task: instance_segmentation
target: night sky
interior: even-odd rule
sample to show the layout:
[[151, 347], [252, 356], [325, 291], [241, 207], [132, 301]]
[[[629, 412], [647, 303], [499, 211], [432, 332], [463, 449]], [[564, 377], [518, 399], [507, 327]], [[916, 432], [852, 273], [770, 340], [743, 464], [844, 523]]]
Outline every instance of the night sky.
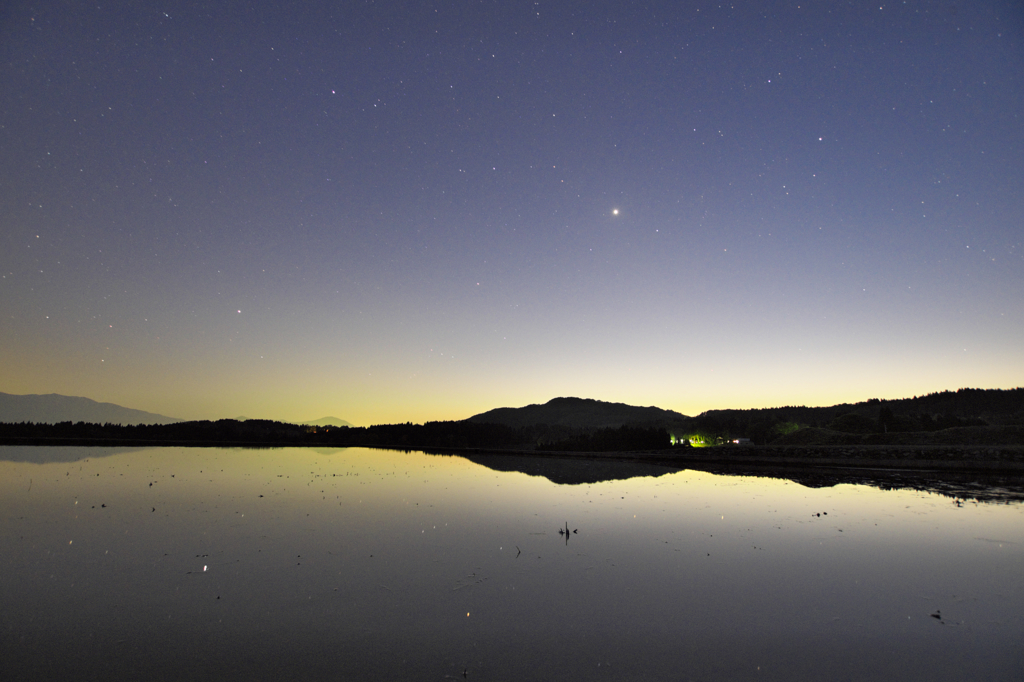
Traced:
[[359, 424], [465, 418], [488, 409], [579, 396], [683, 411], [901, 398], [958, 387], [1007, 388], [1024, 385], [1024, 11], [1020, 2], [640, 2], [618, 1], [284, 2], [10, 2], [0, 12], [0, 392], [78, 395], [191, 420], [246, 416], [303, 422], [330, 414]]

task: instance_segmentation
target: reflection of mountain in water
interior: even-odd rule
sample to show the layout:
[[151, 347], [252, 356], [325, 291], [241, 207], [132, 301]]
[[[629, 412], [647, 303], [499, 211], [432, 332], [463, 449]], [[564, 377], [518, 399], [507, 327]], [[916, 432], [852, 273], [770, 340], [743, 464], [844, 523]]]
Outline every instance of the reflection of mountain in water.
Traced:
[[150, 448], [138, 447], [66, 446], [15, 446], [0, 446], [0, 461], [4, 461], [37, 464], [70, 463], [93, 458], [98, 458], [127, 453], [141, 451]]
[[946, 497], [992, 503], [1024, 503], [1024, 477], [943, 471], [885, 471], [881, 470], [796, 467], [789, 466], [776, 468], [728, 465], [696, 465], [692, 463], [679, 467], [623, 461], [479, 454], [461, 457], [496, 471], [517, 471], [533, 476], [542, 476], [559, 485], [586, 484], [648, 476], [656, 477], [686, 469], [704, 471], [718, 475], [756, 477], [789, 480], [806, 487], [819, 488], [841, 485], [864, 485], [884, 490], [914, 490], [942, 495]]
[[[845, 468], [749, 465], [733, 464], [697, 464], [690, 462], [679, 466], [607, 459], [544, 457], [523, 455], [481, 454], [468, 455], [457, 452], [447, 452], [436, 456], [457, 456], [496, 471], [524, 473], [531, 476], [544, 477], [558, 485], [577, 485], [644, 477], [658, 477], [686, 469], [709, 472], [716, 475], [757, 477], [788, 480], [809, 488], [822, 488], [845, 484], [870, 486], [883, 490], [914, 490], [942, 495], [951, 498], [990, 503], [1024, 503], [1024, 476], [943, 471], [888, 470]], [[40, 464], [66, 463], [152, 449], [147, 447], [45, 446], [2, 446], [0, 450], [0, 461]], [[331, 455], [340, 452], [345, 448], [314, 448], [318, 454]]]
[[482, 454], [480, 455], [460, 455], [468, 460], [496, 471], [524, 473], [528, 475], [544, 477], [557, 484], [564, 485], [587, 484], [613, 480], [622, 480], [639, 477], [657, 477], [678, 471], [677, 468], [662, 465], [577, 458], [557, 458]]

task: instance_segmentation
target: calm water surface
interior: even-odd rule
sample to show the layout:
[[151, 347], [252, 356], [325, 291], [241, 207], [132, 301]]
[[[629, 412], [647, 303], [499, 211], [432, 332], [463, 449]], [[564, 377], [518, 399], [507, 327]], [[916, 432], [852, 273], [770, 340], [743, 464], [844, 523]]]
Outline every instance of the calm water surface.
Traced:
[[466, 679], [470, 680], [793, 679], [1021, 680], [1024, 672], [1024, 507], [1016, 501], [976, 502], [925, 492], [852, 485], [812, 488], [784, 480], [643, 467], [531, 461], [531, 473], [578, 471], [578, 481], [616, 475], [618, 479], [569, 485], [488, 463], [486, 459], [360, 449], [312, 450], [26, 448], [0, 447], [0, 660], [12, 679], [67, 676], [77, 679]]

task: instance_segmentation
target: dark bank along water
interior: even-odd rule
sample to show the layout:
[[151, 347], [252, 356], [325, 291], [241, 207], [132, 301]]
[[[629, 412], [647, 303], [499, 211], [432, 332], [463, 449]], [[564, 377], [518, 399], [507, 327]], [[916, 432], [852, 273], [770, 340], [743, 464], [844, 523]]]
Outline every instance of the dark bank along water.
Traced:
[[0, 448], [0, 653], [7, 669], [21, 676], [71, 674], [110, 679], [225, 679], [404, 677], [428, 679], [698, 679], [760, 676], [766, 679], [1019, 679], [1024, 667], [1024, 506], [1015, 502], [977, 502], [925, 492], [852, 485], [812, 488], [781, 479], [724, 476], [667, 469], [600, 471], [583, 462], [551, 462], [554, 480], [588, 480], [620, 474], [624, 478], [572, 485], [553, 483], [534, 460], [523, 474], [505, 459], [495, 469], [460, 457], [361, 449], [317, 450], [10, 448]]

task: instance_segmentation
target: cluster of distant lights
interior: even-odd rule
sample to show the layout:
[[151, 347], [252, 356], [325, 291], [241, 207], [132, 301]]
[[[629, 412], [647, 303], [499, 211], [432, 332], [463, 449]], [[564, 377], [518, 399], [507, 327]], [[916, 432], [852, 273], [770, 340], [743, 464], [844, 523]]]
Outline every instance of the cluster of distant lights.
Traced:
[[670, 433], [670, 441], [673, 446], [689, 444], [692, 447], [709, 447], [717, 445], [743, 445], [751, 443], [750, 439], [744, 438], [727, 439], [715, 438], [709, 439], [704, 436], [697, 434], [682, 436], [677, 436]]

